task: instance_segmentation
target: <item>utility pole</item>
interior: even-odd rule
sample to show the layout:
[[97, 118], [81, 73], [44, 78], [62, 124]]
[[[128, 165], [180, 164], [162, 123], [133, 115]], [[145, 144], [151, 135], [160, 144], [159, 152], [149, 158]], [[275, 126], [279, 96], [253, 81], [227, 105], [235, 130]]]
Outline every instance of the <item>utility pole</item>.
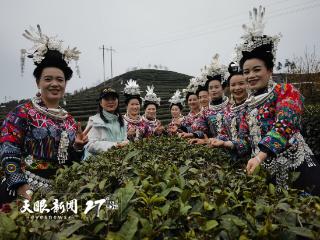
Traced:
[[99, 49], [102, 49], [103, 55], [103, 81], [105, 81], [106, 80], [105, 75], [105, 50], [107, 50], [104, 46], [103, 44], [102, 48], [100, 47]]
[[111, 78], [113, 78], [113, 68], [112, 55], [114, 51], [115, 53], [115, 49], [112, 48], [112, 45], [110, 48], [106, 48], [106, 51], [110, 51], [111, 63]]

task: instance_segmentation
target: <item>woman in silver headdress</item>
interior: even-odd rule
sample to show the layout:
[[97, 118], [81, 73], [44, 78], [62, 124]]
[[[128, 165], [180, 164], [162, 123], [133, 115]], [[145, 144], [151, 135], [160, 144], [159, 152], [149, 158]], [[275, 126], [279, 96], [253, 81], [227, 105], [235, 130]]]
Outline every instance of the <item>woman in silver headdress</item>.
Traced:
[[160, 101], [161, 99], [157, 97], [156, 93], [154, 91], [154, 87], [152, 86], [147, 86], [146, 94], [143, 100], [143, 106], [145, 110], [145, 112], [143, 116], [142, 117], [144, 121], [148, 124], [152, 132], [153, 137], [154, 136], [159, 136], [164, 132], [164, 128], [162, 125], [161, 121], [157, 119], [157, 111], [160, 105]]
[[173, 96], [169, 99], [170, 105], [169, 109], [170, 109], [171, 114], [172, 118], [170, 123], [168, 125], [167, 129], [167, 133], [170, 135], [174, 135], [178, 133], [178, 130], [181, 125], [182, 121], [184, 120], [184, 116], [182, 114], [183, 107], [184, 101], [183, 96], [182, 98], [180, 90], [176, 90], [176, 91]]
[[201, 109], [198, 97], [196, 93], [196, 91], [198, 87], [198, 82], [197, 78], [191, 78], [188, 86], [183, 90], [186, 95], [185, 100], [190, 110], [188, 114], [185, 116], [180, 125], [179, 129], [180, 131], [179, 136], [183, 138], [189, 138], [193, 137], [193, 134], [192, 125], [200, 115], [201, 113]]
[[[68, 66], [69, 60], [78, 60], [80, 52], [76, 48], [63, 50], [60, 41], [42, 34], [39, 24], [38, 31], [25, 31], [24, 36], [35, 43], [32, 53], [28, 57], [32, 58], [36, 66], [33, 74], [35, 78], [39, 92], [32, 100], [17, 107], [6, 116], [1, 129], [0, 144], [0, 154], [2, 166], [5, 176], [1, 184], [1, 203], [13, 201], [18, 195], [31, 200], [32, 191], [40, 191], [44, 193], [50, 190], [52, 181], [57, 169], [67, 164], [71, 164], [71, 161], [81, 159], [83, 146], [87, 141], [86, 132], [81, 132], [81, 125], [77, 124], [74, 119], [69, 113], [59, 106], [59, 103], [63, 98], [67, 82], [72, 76], [73, 70]], [[22, 54], [26, 55], [27, 51], [23, 49]]]
[[126, 123], [127, 127], [127, 137], [129, 141], [135, 141], [140, 140], [144, 138], [150, 137], [152, 135], [152, 131], [150, 127], [140, 114], [140, 108], [142, 103], [142, 99], [140, 96], [140, 87], [135, 80], [130, 79], [126, 84], [124, 90], [125, 99], [125, 103], [127, 108], [127, 112], [123, 117]]
[[[247, 172], [251, 175], [256, 168], [260, 164], [270, 172], [278, 188], [282, 187], [286, 189], [289, 185], [289, 176], [291, 172], [301, 172], [297, 180], [293, 182], [292, 187], [302, 189], [313, 194], [320, 194], [320, 166], [301, 134], [301, 118], [304, 109], [303, 104], [303, 98], [299, 91], [290, 84], [279, 84], [272, 82], [272, 73], [277, 45], [279, 41], [279, 36], [272, 37], [263, 34], [263, 29], [264, 25], [262, 19], [264, 15], [264, 10], [261, 6], [259, 10], [254, 9], [255, 18], [251, 28], [246, 26], [247, 34], [243, 36], [244, 43], [238, 47], [241, 52], [240, 66], [252, 92], [247, 101], [247, 110], [242, 119], [240, 126], [243, 132], [247, 131], [252, 151], [252, 157], [247, 164]], [[244, 144], [246, 141], [243, 137]]]

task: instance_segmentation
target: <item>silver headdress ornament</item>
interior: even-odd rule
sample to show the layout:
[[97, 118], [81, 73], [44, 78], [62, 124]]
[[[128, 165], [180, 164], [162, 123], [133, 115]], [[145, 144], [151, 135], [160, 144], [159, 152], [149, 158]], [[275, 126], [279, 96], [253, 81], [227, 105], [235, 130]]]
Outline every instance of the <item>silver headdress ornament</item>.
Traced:
[[24, 70], [25, 58], [27, 56], [32, 58], [35, 64], [40, 64], [45, 57], [48, 50], [56, 50], [60, 52], [63, 56], [64, 60], [68, 65], [72, 59], [76, 62], [76, 71], [78, 76], [80, 77], [80, 72], [78, 64], [79, 56], [81, 52], [75, 47], [73, 48], [68, 47], [64, 49], [62, 45], [63, 40], [58, 40], [56, 36], [50, 37], [42, 33], [40, 26], [41, 25], [37, 25], [37, 30], [30, 26], [29, 29], [24, 31], [23, 36], [34, 43], [34, 45], [29, 51], [25, 49], [21, 49], [21, 73], [23, 74]]
[[270, 49], [272, 52], [274, 59], [275, 63], [277, 47], [281, 37], [282, 37], [281, 32], [276, 35], [272, 36], [264, 35], [265, 22], [264, 21], [265, 11], [265, 7], [259, 6], [259, 9], [253, 7], [253, 12], [249, 11], [249, 17], [251, 25], [252, 26], [244, 24], [242, 26], [244, 33], [241, 37], [243, 43], [235, 47], [236, 55], [236, 61], [238, 62], [241, 60], [243, 52], [250, 52], [259, 47], [266, 45], [270, 45]]
[[222, 80], [221, 83], [224, 83], [228, 77], [229, 75], [228, 71], [228, 67], [227, 66], [220, 63], [219, 57], [221, 57], [217, 53], [213, 56], [211, 64], [207, 67], [207, 69], [206, 76], [210, 76], [212, 77], [217, 75], [221, 75]]
[[147, 86], [146, 94], [144, 98], [141, 99], [145, 102], [148, 101], [146, 102], [151, 102], [157, 104], [159, 107], [160, 105], [161, 98], [157, 98], [156, 92], [155, 94], [154, 92], [154, 88], [153, 84], [150, 88], [150, 86]]
[[181, 94], [181, 91], [180, 90], [176, 90], [176, 91], [173, 96], [169, 99], [169, 102], [172, 104], [179, 104], [179, 103], [183, 105], [184, 105], [184, 99]]
[[129, 79], [127, 83], [125, 84], [124, 93], [130, 95], [140, 95], [140, 88], [136, 81], [132, 79]]
[[188, 86], [184, 89], [183, 90], [184, 95], [187, 95], [187, 93], [196, 93], [197, 87], [198, 89], [199, 83], [198, 78], [194, 77], [190, 79], [189, 82]]
[[198, 86], [200, 86], [204, 87], [206, 83], [207, 79], [208, 71], [207, 73], [208, 67], [206, 65], [202, 68], [201, 68], [200, 72], [200, 76], [196, 77], [198, 81]]

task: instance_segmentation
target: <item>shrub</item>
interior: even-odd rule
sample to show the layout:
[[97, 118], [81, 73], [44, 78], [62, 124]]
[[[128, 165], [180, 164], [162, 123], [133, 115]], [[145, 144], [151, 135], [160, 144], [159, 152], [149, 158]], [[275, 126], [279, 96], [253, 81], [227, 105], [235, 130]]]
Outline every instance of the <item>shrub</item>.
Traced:
[[[115, 210], [100, 209], [99, 213], [92, 211], [85, 215], [83, 206], [79, 206], [78, 216], [71, 220], [58, 220], [27, 221], [28, 214], [19, 214], [16, 208], [9, 214], [1, 213], [0, 224], [0, 234], [7, 239], [82, 239], [269, 239], [295, 239], [298, 235], [314, 239], [320, 238], [320, 201], [319, 197], [301, 196], [299, 191], [292, 189], [277, 192], [272, 184], [266, 184], [264, 171], [258, 169], [255, 175], [247, 176], [242, 169], [243, 162], [230, 162], [228, 154], [220, 149], [210, 149], [204, 146], [190, 146], [182, 139], [161, 137], [148, 139], [128, 145], [122, 149], [112, 149], [81, 164], [75, 163], [69, 168], [62, 169], [56, 179], [54, 191], [48, 194], [47, 199], [59, 196], [61, 200], [69, 200], [75, 198], [79, 200], [101, 199], [107, 196], [118, 201], [119, 208]], [[35, 195], [33, 199], [39, 199], [40, 195]]]
[[320, 159], [320, 106], [319, 104], [317, 105], [308, 105], [305, 109], [302, 120], [302, 133], [307, 143], [310, 147], [318, 159]]

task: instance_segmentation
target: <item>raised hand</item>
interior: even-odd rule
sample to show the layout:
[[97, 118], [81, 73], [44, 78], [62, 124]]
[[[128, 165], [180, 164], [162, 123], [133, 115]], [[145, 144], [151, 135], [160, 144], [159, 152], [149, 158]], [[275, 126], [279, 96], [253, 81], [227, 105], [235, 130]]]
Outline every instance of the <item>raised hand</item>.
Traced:
[[136, 129], [133, 127], [129, 128], [128, 129], [127, 135], [130, 137], [134, 137], [136, 134]]
[[175, 125], [170, 125], [168, 128], [168, 132], [172, 135], [176, 133], [177, 133], [178, 129], [179, 128]]
[[155, 128], [155, 133], [159, 135], [162, 134], [163, 130], [164, 132], [164, 128], [161, 124], [159, 125]]
[[80, 150], [83, 149], [84, 145], [88, 142], [88, 138], [87, 134], [88, 134], [92, 127], [93, 126], [90, 126], [83, 131], [82, 132], [81, 124], [82, 123], [78, 122], [77, 128], [76, 139], [75, 137], [74, 147], [76, 150]]

